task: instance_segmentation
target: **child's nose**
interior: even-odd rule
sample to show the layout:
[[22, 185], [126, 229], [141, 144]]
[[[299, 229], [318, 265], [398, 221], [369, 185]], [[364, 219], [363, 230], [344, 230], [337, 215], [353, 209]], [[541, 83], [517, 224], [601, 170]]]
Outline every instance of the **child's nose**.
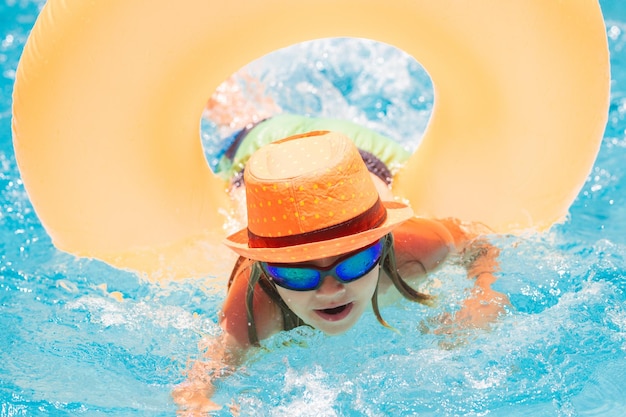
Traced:
[[317, 289], [318, 294], [325, 295], [333, 295], [340, 292], [345, 291], [345, 287], [343, 283], [340, 282], [331, 275], [326, 275], [323, 279], [322, 284], [318, 290]]

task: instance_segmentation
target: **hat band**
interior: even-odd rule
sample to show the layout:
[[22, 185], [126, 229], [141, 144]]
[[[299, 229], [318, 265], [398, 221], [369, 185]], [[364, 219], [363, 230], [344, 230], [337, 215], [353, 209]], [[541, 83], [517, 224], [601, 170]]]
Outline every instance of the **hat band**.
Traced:
[[250, 248], [278, 248], [298, 245], [300, 244], [316, 242], [338, 238], [356, 234], [379, 227], [386, 220], [387, 212], [380, 199], [377, 199], [373, 206], [359, 215], [341, 223], [321, 229], [294, 235], [275, 237], [267, 237], [256, 235], [248, 229], [248, 244]]

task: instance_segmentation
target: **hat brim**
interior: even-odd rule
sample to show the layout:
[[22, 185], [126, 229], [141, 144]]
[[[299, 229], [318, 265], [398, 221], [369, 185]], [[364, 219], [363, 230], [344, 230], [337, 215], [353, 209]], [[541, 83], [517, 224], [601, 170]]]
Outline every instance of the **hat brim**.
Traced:
[[366, 246], [387, 234], [414, 215], [413, 210], [408, 206], [398, 202], [386, 201], [382, 202], [387, 211], [387, 216], [384, 222], [376, 228], [355, 234], [327, 240], [277, 248], [249, 248], [247, 227], [227, 237], [223, 243], [240, 255], [254, 260], [267, 262], [286, 263], [302, 262], [335, 256], [350, 252]]

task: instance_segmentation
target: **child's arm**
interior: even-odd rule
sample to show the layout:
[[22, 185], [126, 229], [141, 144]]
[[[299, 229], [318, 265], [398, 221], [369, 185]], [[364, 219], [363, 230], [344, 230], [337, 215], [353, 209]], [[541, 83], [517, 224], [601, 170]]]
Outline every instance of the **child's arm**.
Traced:
[[[214, 392], [214, 382], [218, 379], [229, 375], [240, 365], [247, 351], [251, 346], [248, 334], [249, 326], [245, 302], [248, 284], [250, 279], [251, 261], [240, 258], [233, 271], [232, 279], [221, 315], [220, 325], [224, 332], [218, 339], [204, 340], [201, 349], [205, 351], [205, 359], [195, 361], [189, 371], [187, 380], [180, 385], [174, 390], [173, 395], [175, 401], [189, 416], [200, 415], [209, 411], [221, 408], [211, 400]], [[258, 339], [263, 340], [283, 329], [282, 316], [276, 305], [257, 284], [254, 293], [253, 309]]]
[[497, 259], [499, 255], [499, 249], [483, 237], [486, 227], [478, 225], [462, 225], [457, 219], [443, 219], [439, 222], [453, 235], [455, 252], [460, 254], [462, 262], [467, 272], [467, 278], [476, 280], [469, 297], [465, 299], [461, 308], [455, 315], [453, 321], [453, 327], [464, 327], [487, 328], [505, 311], [505, 306], [510, 304], [508, 297], [504, 294], [493, 290], [491, 286], [498, 278], [494, 275], [499, 269], [499, 264]]
[[480, 232], [469, 230], [461, 225], [459, 221], [451, 219], [432, 220], [419, 218], [412, 218], [394, 231], [394, 238], [398, 271], [403, 278], [410, 282], [436, 269], [452, 254], [459, 254], [467, 271], [467, 277], [476, 281], [470, 297], [465, 300], [461, 309], [456, 314], [453, 321], [457, 326], [485, 328], [504, 312], [504, 307], [510, 303], [505, 294], [493, 290], [491, 286], [497, 279], [493, 274], [499, 270], [498, 260], [499, 250], [485, 239], [480, 237]]
[[187, 372], [187, 379], [173, 390], [172, 396], [179, 409], [179, 415], [192, 416], [204, 416], [208, 412], [222, 408], [211, 399], [215, 391], [214, 383], [217, 379], [227, 376], [240, 364], [245, 353], [245, 349], [240, 346], [229, 334], [225, 333], [216, 339], [205, 339], [200, 342], [200, 347], [204, 352], [205, 359], [195, 360]]
[[498, 257], [500, 250], [485, 238], [469, 235], [461, 248], [461, 258], [467, 271], [467, 277], [476, 280], [470, 296], [464, 300], [462, 308], [455, 315], [454, 322], [465, 327], [488, 328], [499, 316], [505, 312], [505, 307], [511, 304], [508, 298], [505, 294], [492, 290], [491, 285], [498, 279], [494, 274], [499, 271]]

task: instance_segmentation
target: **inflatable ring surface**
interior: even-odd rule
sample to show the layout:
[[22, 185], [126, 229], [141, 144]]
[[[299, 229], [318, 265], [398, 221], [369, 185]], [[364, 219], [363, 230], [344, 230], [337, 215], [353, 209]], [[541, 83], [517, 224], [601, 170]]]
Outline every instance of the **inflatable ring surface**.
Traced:
[[217, 210], [229, 206], [224, 183], [212, 174], [205, 161], [199, 137], [199, 122], [206, 99], [230, 74], [256, 58], [280, 48], [311, 39], [343, 36], [368, 38], [392, 44], [415, 57], [431, 75], [436, 95], [432, 118], [422, 144], [396, 178], [395, 192], [409, 200], [418, 214], [483, 222], [497, 232], [545, 228], [564, 217], [590, 170], [598, 150], [607, 116], [609, 81], [607, 41], [600, 9], [596, 0], [340, 0], [243, 0], [226, 2], [214, 0], [109, 0], [105, 1], [49, 0], [35, 25], [19, 65], [14, 93], [14, 146], [23, 181], [37, 213], [58, 248], [82, 256], [94, 257], [120, 267], [152, 273], [166, 267], [175, 276], [210, 273], [214, 265], [203, 256], [204, 242], [221, 240], [224, 220]]

